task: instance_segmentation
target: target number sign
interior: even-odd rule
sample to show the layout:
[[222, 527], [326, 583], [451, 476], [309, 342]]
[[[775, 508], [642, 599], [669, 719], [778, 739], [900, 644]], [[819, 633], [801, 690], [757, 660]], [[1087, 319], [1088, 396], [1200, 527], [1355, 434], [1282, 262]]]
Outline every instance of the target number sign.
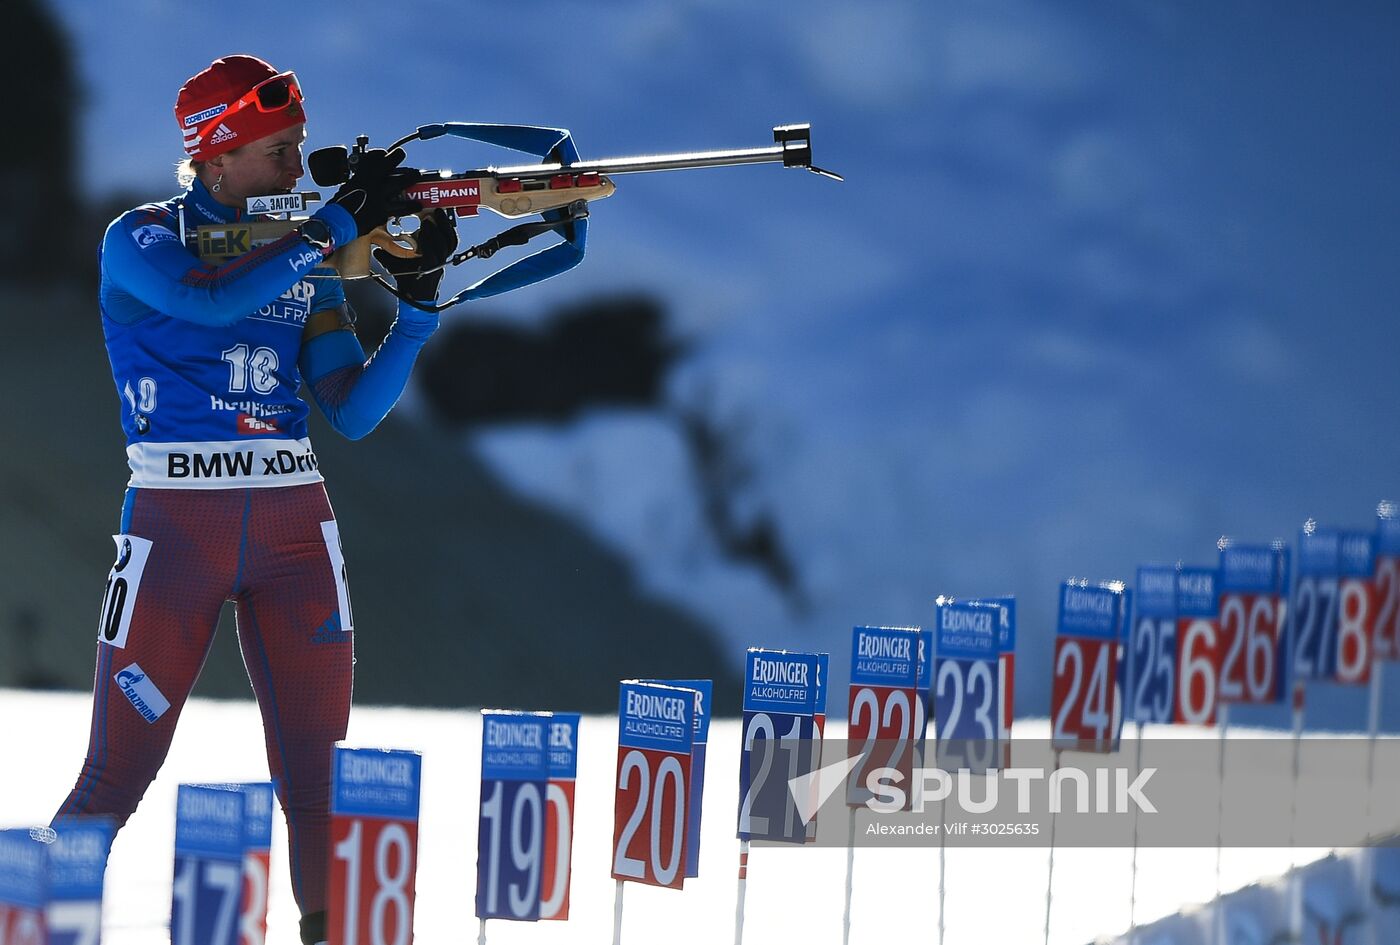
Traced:
[[1177, 576], [1177, 687], [1173, 722], [1180, 724], [1215, 725], [1217, 716], [1220, 669], [1219, 572], [1213, 568], [1190, 567], [1179, 569]]
[[271, 836], [272, 787], [269, 783], [206, 785], [185, 784], [178, 787], [177, 798], [174, 880], [172, 888], [171, 945], [261, 945], [266, 935], [267, 894]]
[[738, 839], [804, 843], [816, 820], [804, 825], [788, 786], [792, 779], [812, 773], [819, 762], [821, 730], [819, 719], [825, 714], [823, 680], [827, 666], [827, 655], [750, 648], [746, 654], [737, 833]]
[[1338, 649], [1337, 645], [1340, 556], [1340, 533], [1333, 529], [1304, 528], [1299, 537], [1297, 571], [1292, 612], [1294, 637], [1293, 667], [1296, 677], [1301, 680], [1330, 679], [1336, 674]]
[[578, 761], [578, 739], [581, 716], [577, 713], [554, 712], [550, 716], [548, 761], [549, 778], [546, 793], [543, 873], [541, 883], [540, 920], [566, 920], [569, 914], [575, 791]]
[[421, 789], [421, 755], [410, 751], [344, 747], [337, 744], [332, 755], [331, 857], [328, 887], [328, 940], [331, 945], [408, 945], [413, 935], [419, 809]]
[[946, 602], [937, 606], [935, 631], [934, 688], [934, 710], [938, 766], [947, 769], [964, 768], [979, 773], [996, 766], [999, 726], [997, 676], [1002, 608], [994, 604]]
[[917, 628], [854, 627], [852, 639], [852, 655], [848, 707], [848, 752], [860, 759], [851, 770], [847, 785], [847, 803], [851, 806], [865, 806], [873, 795], [866, 783], [868, 775], [876, 769], [888, 768], [900, 772], [906, 783], [912, 774], [918, 703], [922, 696], [918, 687], [918, 645], [920, 632]]
[[682, 680], [645, 680], [659, 684], [696, 690], [696, 698], [693, 720], [694, 732], [691, 756], [689, 795], [690, 799], [687, 820], [687, 858], [685, 870], [686, 878], [698, 878], [704, 789], [704, 776], [713, 689], [713, 681], [705, 679], [686, 679]]
[[1382, 506], [1376, 533], [1376, 559], [1375, 582], [1377, 598], [1377, 614], [1374, 639], [1375, 659], [1400, 660], [1400, 517], [1391, 505]]
[[548, 735], [550, 714], [482, 710], [482, 759], [478, 838], [476, 913], [477, 917], [532, 921], [539, 919], [543, 873], [546, 805], [549, 777]]
[[1219, 648], [1220, 664], [1218, 699], [1224, 703], [1268, 704], [1278, 701], [1283, 693], [1280, 684], [1281, 599], [1279, 581], [1279, 556], [1277, 550], [1269, 546], [1227, 544], [1220, 552], [1220, 578]]
[[1339, 536], [1338, 627], [1336, 681], [1348, 685], [1366, 685], [1370, 683], [1379, 611], [1379, 583], [1376, 579], [1376, 534], [1369, 531], [1344, 531]]
[[45, 910], [48, 846], [31, 838], [26, 829], [0, 829], [0, 941], [7, 945], [46, 945]]
[[694, 706], [697, 695], [695, 690], [626, 680], [620, 685], [619, 724], [612, 868], [612, 878], [678, 889], [684, 887], [691, 757], [694, 733]]
[[1114, 721], [1114, 694], [1116, 685], [1118, 636], [1121, 617], [1121, 596], [1108, 587], [1089, 585], [1083, 582], [1067, 581], [1061, 587], [1053, 664], [1052, 701], [1052, 744], [1058, 749], [1104, 752], [1111, 750]]
[[1126, 671], [1128, 690], [1127, 716], [1140, 723], [1170, 723], [1173, 719], [1176, 673], [1176, 568], [1169, 566], [1141, 566], [1137, 571], [1135, 600], [1136, 604], [1127, 645]]

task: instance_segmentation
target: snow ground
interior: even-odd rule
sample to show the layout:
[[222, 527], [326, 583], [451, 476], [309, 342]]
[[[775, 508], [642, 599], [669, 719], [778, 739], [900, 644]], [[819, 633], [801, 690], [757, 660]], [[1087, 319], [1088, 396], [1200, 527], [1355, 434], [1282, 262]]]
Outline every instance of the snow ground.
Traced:
[[[416, 749], [425, 755], [415, 940], [426, 943], [469, 940], [478, 932], [473, 910], [481, 726], [476, 710], [440, 711], [358, 706], [352, 715], [349, 741], [359, 745]], [[104, 941], [112, 945], [146, 945], [162, 936], [169, 916], [175, 792], [180, 782], [256, 780], [267, 777], [259, 718], [254, 703], [193, 700], [186, 708], [166, 765], [114, 847], [108, 869]], [[627, 885], [622, 940], [709, 943], [733, 940], [737, 846], [733, 831], [737, 790], [739, 721], [721, 718], [711, 730], [700, 875], [681, 892]], [[583, 719], [577, 796], [571, 919], [566, 923], [489, 923], [487, 941], [494, 943], [595, 942], [611, 940], [614, 884], [609, 874], [617, 720], [592, 715]], [[0, 750], [13, 766], [0, 784], [0, 826], [24, 826], [47, 821], [70, 787], [86, 746], [89, 706], [87, 696], [0, 690], [0, 716], [10, 720]], [[1043, 934], [1047, 851], [949, 849], [947, 854], [946, 941], [1040, 942]], [[745, 941], [840, 941], [846, 852], [842, 849], [754, 850], [750, 859]], [[937, 849], [856, 850], [852, 942], [936, 937]], [[1073, 945], [1125, 931], [1129, 920], [1130, 850], [1057, 850], [1051, 943]], [[1137, 917], [1141, 923], [1211, 899], [1215, 892], [1215, 850], [1145, 850], [1138, 852]], [[1222, 861], [1222, 888], [1232, 891], [1327, 851], [1226, 849]], [[268, 945], [296, 945], [296, 912], [286, 871], [286, 839], [279, 812], [275, 823]], [[1044, 735], [1044, 721], [1018, 722], [1018, 735]], [[832, 722], [828, 734], [841, 738], [845, 725]]]

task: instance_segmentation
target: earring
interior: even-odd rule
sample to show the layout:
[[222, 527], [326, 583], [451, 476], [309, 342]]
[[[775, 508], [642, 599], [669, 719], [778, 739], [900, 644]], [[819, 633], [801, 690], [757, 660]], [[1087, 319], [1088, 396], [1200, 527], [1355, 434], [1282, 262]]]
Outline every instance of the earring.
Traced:
[[212, 193], [218, 193], [221, 189], [222, 181], [224, 176], [221, 172], [211, 189]]

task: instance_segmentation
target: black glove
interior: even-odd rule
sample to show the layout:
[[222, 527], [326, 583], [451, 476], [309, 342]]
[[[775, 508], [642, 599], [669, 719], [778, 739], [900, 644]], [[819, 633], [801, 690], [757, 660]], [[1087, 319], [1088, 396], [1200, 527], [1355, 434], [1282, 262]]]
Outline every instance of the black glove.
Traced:
[[453, 256], [458, 244], [458, 236], [454, 217], [441, 207], [423, 219], [415, 235], [419, 255], [406, 258], [397, 257], [380, 248], [374, 249], [374, 256], [395, 279], [398, 289], [409, 297], [417, 301], [434, 301], [444, 272], [442, 267]]
[[402, 191], [417, 181], [419, 174], [415, 170], [398, 168], [406, 156], [405, 151], [396, 148], [393, 152], [374, 149], [350, 156], [351, 176], [337, 191], [328, 203], [338, 205], [350, 212], [354, 219], [358, 235], [363, 236], [386, 223], [390, 217], [402, 216], [417, 210], [422, 205], [402, 197]]

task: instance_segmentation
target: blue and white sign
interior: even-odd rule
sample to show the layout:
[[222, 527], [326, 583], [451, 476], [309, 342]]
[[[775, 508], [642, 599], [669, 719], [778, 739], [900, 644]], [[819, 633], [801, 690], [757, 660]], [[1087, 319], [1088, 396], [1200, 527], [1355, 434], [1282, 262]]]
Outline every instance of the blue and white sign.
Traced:
[[482, 710], [482, 762], [478, 840], [476, 913], [477, 917], [535, 921], [540, 913], [544, 853], [546, 792], [550, 776], [550, 714]]
[[1340, 557], [1340, 535], [1337, 530], [1306, 527], [1300, 532], [1297, 557], [1297, 578], [1291, 612], [1294, 635], [1292, 663], [1295, 677], [1300, 680], [1326, 679], [1334, 675], [1337, 667], [1337, 630]]
[[919, 629], [908, 627], [855, 627], [852, 636], [851, 687], [914, 689], [918, 682], [917, 644]]
[[811, 774], [819, 763], [820, 721], [825, 713], [826, 654], [797, 653], [750, 648], [746, 654], [737, 838], [741, 839], [804, 843], [808, 833], [787, 786], [791, 778]]
[[115, 832], [115, 824], [109, 817], [86, 817], [61, 820], [54, 825], [56, 839], [48, 848], [48, 902], [46, 912], [49, 945], [98, 945], [100, 941], [104, 876], [107, 857]]
[[1090, 585], [1084, 582], [1068, 581], [1062, 585], [1058, 608], [1057, 635], [1063, 637], [1076, 637], [1117, 642], [1120, 616], [1120, 597], [1114, 590], [1104, 586]]
[[183, 784], [178, 787], [175, 837], [174, 880], [172, 892], [171, 932], [172, 945], [237, 945], [239, 908], [242, 897], [244, 860], [246, 845], [246, 795], [238, 785], [203, 785]]
[[47, 897], [47, 873], [48, 845], [32, 838], [27, 829], [0, 830], [0, 941], [25, 945], [45, 945], [44, 908]]
[[419, 813], [422, 756], [416, 752], [397, 750], [345, 747], [338, 745], [334, 749], [332, 773], [332, 813], [347, 818], [361, 817], [417, 821]]
[[644, 749], [690, 755], [694, 734], [694, 691], [634, 680], [620, 682], [619, 717], [619, 747]]
[[1143, 566], [1138, 568], [1136, 583], [1136, 610], [1128, 639], [1127, 672], [1129, 692], [1127, 716], [1140, 723], [1171, 724], [1175, 695], [1176, 658], [1177, 580], [1175, 566]]
[[750, 648], [746, 656], [744, 711], [763, 712], [775, 715], [811, 716], [825, 711], [821, 697], [824, 693], [823, 670], [826, 664], [826, 654], [812, 654]]
[[939, 604], [935, 612], [934, 707], [938, 766], [947, 769], [964, 768], [980, 773], [995, 765], [998, 736], [997, 715], [998, 711], [997, 666], [1000, 648], [1002, 608], [995, 604], [946, 602]]
[[684, 679], [680, 680], [647, 680], [661, 684], [696, 690], [696, 698], [690, 779], [690, 805], [688, 813], [687, 860], [684, 874], [688, 878], [698, 877], [704, 785], [705, 763], [713, 693], [713, 681], [706, 679]]

